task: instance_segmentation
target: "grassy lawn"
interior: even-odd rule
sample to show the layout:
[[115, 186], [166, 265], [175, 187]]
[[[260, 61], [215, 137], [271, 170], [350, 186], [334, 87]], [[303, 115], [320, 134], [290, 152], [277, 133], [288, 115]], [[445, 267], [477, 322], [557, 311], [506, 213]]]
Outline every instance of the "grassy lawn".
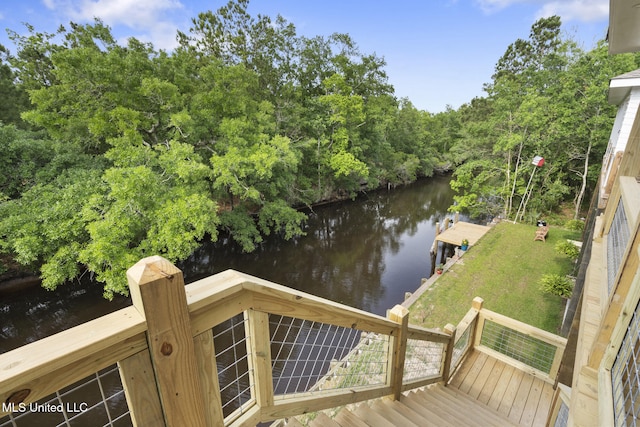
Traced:
[[552, 226], [545, 242], [533, 241], [536, 226], [503, 222], [498, 224], [462, 257], [460, 261], [443, 274], [410, 308], [410, 323], [432, 328], [442, 327], [448, 323], [457, 324], [469, 309], [473, 298], [477, 296], [482, 297], [486, 308], [556, 334], [562, 319], [565, 304], [560, 297], [543, 293], [539, 288], [539, 281], [542, 275], [550, 273], [565, 275], [572, 272], [573, 262], [563, 255], [556, 253], [554, 245], [564, 239], [580, 240], [580, 233]]

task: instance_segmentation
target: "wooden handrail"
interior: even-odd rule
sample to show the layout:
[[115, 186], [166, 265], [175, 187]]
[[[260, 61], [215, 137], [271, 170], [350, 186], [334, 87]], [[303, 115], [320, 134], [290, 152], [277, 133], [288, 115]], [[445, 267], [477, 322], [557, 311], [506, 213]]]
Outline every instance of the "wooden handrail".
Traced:
[[451, 335], [447, 333], [432, 329], [425, 328], [414, 325], [409, 324], [407, 332], [407, 338], [410, 339], [435, 342], [436, 343], [448, 343], [451, 339]]
[[[192, 331], [195, 335], [213, 327], [249, 309], [286, 316], [301, 318], [307, 320], [371, 332], [392, 335], [397, 332], [398, 324], [384, 317], [328, 300], [239, 272], [231, 270], [223, 272], [192, 283], [186, 286], [187, 300], [191, 317]], [[430, 331], [418, 327], [415, 331]], [[433, 331], [434, 337], [439, 335]]]
[[[445, 332], [409, 325], [406, 308], [398, 306], [385, 318], [241, 273], [229, 270], [184, 286], [180, 271], [161, 257], [151, 257], [142, 260], [128, 272], [134, 305], [4, 354], [0, 356], [0, 402], [33, 402], [117, 362], [134, 423], [174, 425], [188, 418], [190, 425], [247, 425], [389, 395], [398, 397], [403, 390], [445, 380], [456, 368], [451, 366], [454, 343], [471, 327], [470, 344], [479, 333], [476, 323], [480, 317], [504, 322], [559, 346], [562, 340], [482, 308], [482, 299], [475, 299], [471, 309], [456, 327], [448, 325]], [[274, 397], [268, 316], [271, 314], [347, 328], [389, 337], [390, 355], [387, 382], [382, 384], [346, 389], [317, 391]], [[245, 317], [252, 395], [241, 411], [223, 420], [212, 328], [240, 314]], [[404, 358], [409, 339], [442, 344], [443, 356], [439, 374], [403, 382]], [[189, 396], [188, 403], [173, 399], [176, 393], [182, 397]]]
[[[115, 363], [119, 363], [123, 383], [134, 421], [141, 424], [162, 420], [169, 425], [176, 419], [188, 415], [192, 421], [214, 426], [222, 421], [220, 394], [214, 357], [215, 351], [212, 336], [213, 327], [241, 313], [247, 313], [247, 322], [255, 396], [255, 407], [244, 410], [237, 420], [266, 420], [274, 418], [387, 395], [397, 395], [401, 392], [404, 351], [408, 339], [429, 341], [447, 344], [452, 336], [439, 331], [407, 325], [407, 315], [389, 319], [231, 270], [183, 286], [181, 272], [161, 257], [151, 257], [138, 262], [128, 273], [134, 305], [30, 344], [0, 356], [0, 399], [5, 402], [22, 403], [33, 402]], [[395, 349], [390, 360], [392, 374], [387, 385], [365, 386], [357, 389], [325, 391], [276, 400], [273, 396], [267, 314], [281, 315], [388, 336]], [[191, 372], [178, 375], [187, 382], [177, 385], [176, 368], [186, 364], [197, 370], [198, 376], [211, 379], [193, 389], [208, 396], [204, 415], [199, 402], [191, 409], [181, 403], [166, 407], [173, 387], [187, 388], [198, 383]], [[185, 327], [193, 341], [193, 350], [183, 351], [191, 346], [179, 336], [182, 332], [168, 332], [171, 323], [177, 323], [179, 329]], [[187, 318], [171, 305], [177, 303], [187, 310]], [[192, 364], [178, 358], [194, 359]]]
[[493, 321], [497, 323], [518, 331], [544, 342], [563, 349], [566, 345], [566, 339], [557, 335], [551, 333], [514, 319], [486, 309], [482, 309], [480, 315], [482, 319]]
[[49, 395], [65, 386], [80, 380], [119, 361], [146, 349], [147, 345], [145, 336], [146, 326], [144, 319], [134, 307], [128, 307], [5, 353], [0, 356], [0, 402], [22, 403], [29, 404]]

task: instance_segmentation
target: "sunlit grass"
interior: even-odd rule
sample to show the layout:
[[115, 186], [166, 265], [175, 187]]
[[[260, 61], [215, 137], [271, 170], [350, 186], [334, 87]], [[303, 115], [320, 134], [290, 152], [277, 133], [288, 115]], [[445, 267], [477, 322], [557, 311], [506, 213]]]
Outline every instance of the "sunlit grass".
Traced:
[[580, 233], [552, 226], [545, 242], [533, 241], [536, 226], [504, 222], [497, 225], [463, 256], [461, 260], [441, 276], [430, 289], [410, 307], [411, 323], [429, 327], [442, 327], [448, 323], [457, 324], [469, 309], [473, 298], [479, 296], [485, 300], [484, 307], [553, 333], [557, 333], [561, 323], [564, 306], [563, 299], [542, 292], [538, 283], [542, 275], [551, 273], [563, 275], [571, 274], [574, 262], [555, 251], [555, 244], [566, 239], [580, 240]]

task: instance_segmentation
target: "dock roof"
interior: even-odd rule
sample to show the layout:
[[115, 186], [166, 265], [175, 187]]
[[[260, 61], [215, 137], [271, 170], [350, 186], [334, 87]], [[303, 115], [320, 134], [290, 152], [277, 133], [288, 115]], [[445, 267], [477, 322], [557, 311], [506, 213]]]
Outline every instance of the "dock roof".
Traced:
[[491, 229], [491, 227], [459, 221], [449, 228], [436, 236], [436, 241], [438, 241], [459, 246], [461, 245], [463, 239], [468, 239], [470, 247], [474, 244]]

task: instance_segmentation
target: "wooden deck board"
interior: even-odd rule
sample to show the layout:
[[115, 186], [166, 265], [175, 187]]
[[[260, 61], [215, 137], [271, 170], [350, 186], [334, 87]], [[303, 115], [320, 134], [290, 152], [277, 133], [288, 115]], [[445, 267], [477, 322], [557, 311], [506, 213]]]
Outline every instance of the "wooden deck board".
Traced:
[[524, 375], [518, 389], [509, 413], [509, 418], [515, 422], [519, 423], [523, 415], [526, 405], [532, 386], [534, 377], [530, 375]]
[[488, 358], [488, 355], [484, 353], [480, 353], [465, 378], [465, 381], [460, 385], [459, 389], [463, 392], [469, 394], [470, 390], [480, 374], [484, 365]]
[[518, 425], [529, 427], [544, 426], [546, 422], [548, 412], [551, 405], [553, 394], [553, 387], [540, 379], [525, 373], [490, 356], [482, 358], [479, 352], [472, 352], [449, 383], [449, 387], [453, 387], [502, 414]]
[[481, 352], [472, 352], [471, 354], [467, 355], [466, 359], [458, 369], [450, 383], [456, 387], [456, 388], [460, 386], [463, 382], [468, 373], [475, 363], [480, 353]]
[[547, 420], [549, 411], [553, 398], [554, 392], [553, 387], [549, 384], [545, 383], [543, 387], [535, 417], [531, 425], [532, 426], [544, 426]]
[[502, 375], [505, 365], [500, 363], [494, 363], [490, 374], [488, 379], [480, 393], [477, 399], [483, 404], [488, 405], [488, 404], [493, 392], [497, 386], [500, 379]]
[[503, 397], [498, 408], [498, 412], [508, 416], [514, 403], [516, 396], [524, 375], [523, 371], [515, 370], [506, 389]]
[[492, 358], [488, 358], [485, 362], [468, 392], [469, 395], [475, 399], [479, 399], [478, 398], [488, 380], [489, 379], [495, 365], [496, 359]]
[[436, 236], [436, 241], [452, 244], [457, 246], [461, 246], [462, 240], [466, 238], [469, 242], [469, 246], [472, 246], [492, 228], [492, 227], [469, 223], [463, 221], [459, 221], [446, 230]]
[[488, 402], [488, 406], [493, 409], [498, 410], [498, 409], [511, 379], [516, 370], [513, 366], [506, 365], [505, 366], [499, 380], [496, 385], [495, 389], [487, 391], [491, 396]]
[[533, 381], [528, 398], [525, 405], [523, 413], [521, 417], [520, 422], [525, 425], [530, 425], [534, 422], [537, 411], [539, 404], [543, 388], [545, 384], [541, 382], [537, 381]]

